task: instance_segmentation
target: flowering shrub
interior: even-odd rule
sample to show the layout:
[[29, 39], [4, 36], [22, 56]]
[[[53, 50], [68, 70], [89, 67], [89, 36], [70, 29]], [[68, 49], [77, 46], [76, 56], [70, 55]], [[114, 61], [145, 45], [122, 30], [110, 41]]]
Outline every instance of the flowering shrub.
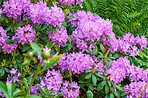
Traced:
[[104, 20], [101, 17], [90, 12], [86, 12], [83, 10], [79, 10], [75, 13], [73, 13], [73, 8], [80, 6], [84, 0], [47, 0], [43, 1], [37, 0], [9, 0], [3, 2], [2, 8], [0, 8], [0, 56], [0, 96], [8, 98], [24, 97], [29, 98], [35, 97], [39, 98], [54, 97], [56, 98], [61, 96], [69, 98], [87, 97], [89, 98], [108, 97], [112, 98], [116, 97], [143, 98], [148, 98], [148, 69], [144, 69], [139, 66], [135, 66], [131, 59], [139, 55], [141, 51], [147, 48], [147, 38], [144, 36], [135, 36], [130, 33], [126, 33], [122, 38], [117, 39], [112, 29], [113, 25], [109, 19]]

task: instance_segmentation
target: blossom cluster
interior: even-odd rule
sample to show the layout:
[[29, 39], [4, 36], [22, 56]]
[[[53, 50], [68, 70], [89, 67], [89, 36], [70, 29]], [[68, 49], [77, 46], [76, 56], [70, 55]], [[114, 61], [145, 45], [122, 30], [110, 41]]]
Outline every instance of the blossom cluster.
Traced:
[[59, 67], [60, 68], [62, 72], [69, 70], [70, 71], [74, 74], [79, 74], [84, 73], [86, 69], [91, 69], [94, 63], [93, 59], [87, 54], [82, 54], [82, 52], [78, 52], [80, 53], [76, 53], [64, 54], [64, 56], [62, 56], [62, 57], [58, 63]]
[[6, 15], [8, 17], [12, 17], [17, 20], [20, 19], [23, 15], [23, 17], [25, 20], [24, 16], [26, 15], [31, 19], [34, 24], [36, 24], [40, 25], [42, 23], [49, 25], [53, 25], [54, 27], [57, 26], [61, 26], [63, 21], [64, 21], [64, 14], [63, 10], [55, 5], [56, 6], [51, 7], [51, 8], [50, 10], [48, 6], [47, 8], [47, 3], [42, 1], [39, 1], [39, 2], [35, 4], [31, 3], [31, 1], [29, 0], [10, 0], [6, 2], [4, 0], [3, 11]]
[[18, 19], [18, 16], [24, 15], [23, 16], [28, 14], [26, 13], [28, 13], [30, 9], [30, 5], [34, 5], [32, 4], [31, 4], [30, 0], [10, 0], [5, 2], [4, 0], [3, 5], [3, 9], [4, 7], [3, 11], [6, 15], [8, 17], [13, 17], [14, 19]]
[[1, 17], [2, 12], [3, 13], [2, 9], [0, 9], [0, 19]]
[[[112, 31], [112, 28], [113, 24], [108, 19], [106, 20], [102, 19], [101, 17], [97, 15], [93, 15], [92, 13], [88, 12], [87, 13], [84, 11], [77, 11], [77, 13], [70, 13], [70, 15], [77, 17], [73, 19], [69, 19], [70, 22], [71, 20], [72, 25], [77, 27], [74, 32], [73, 30], [72, 37], [72, 39], [74, 35], [74, 40], [76, 40], [77, 47], [81, 49], [82, 49], [83, 53], [85, 51], [87, 51], [87, 49], [92, 50], [90, 49], [95, 47], [94, 46], [91, 42], [89, 48], [87, 45], [87, 41], [91, 41], [93, 42], [97, 40], [98, 41], [100, 40], [101, 36], [103, 37], [101, 42], [104, 44], [111, 45], [109, 44], [112, 44], [110, 43], [116, 41], [113, 39], [116, 39], [115, 35]], [[106, 40], [106, 36], [110, 36], [112, 39], [112, 41], [110, 41], [111, 39]]]
[[66, 82], [62, 84], [64, 85], [62, 86], [60, 91], [61, 91], [66, 98], [77, 98], [79, 95], [79, 91], [80, 87], [78, 85], [77, 87], [77, 82], [73, 82], [69, 83], [69, 81], [64, 81]]
[[[67, 30], [63, 28], [61, 28], [61, 32], [59, 29], [56, 29], [56, 33], [50, 32], [49, 31], [49, 36], [48, 36], [50, 40], [51, 38], [52, 42], [56, 43], [60, 46], [59, 47], [67, 42], [68, 37], [67, 32]], [[53, 34], [53, 35], [52, 36], [52, 34]]]
[[[75, 2], [75, 0], [59, 0], [57, 1], [61, 4], [62, 3], [69, 4], [70, 6], [74, 4]], [[84, 0], [76, 0], [76, 4], [80, 4], [79, 5], [83, 3]]]
[[[58, 92], [60, 88], [63, 81], [62, 82], [63, 78], [62, 75], [61, 75], [59, 70], [57, 71], [56, 72], [54, 68], [52, 71], [50, 71], [48, 70], [46, 75], [43, 77], [46, 79], [43, 80], [42, 78], [40, 84], [36, 84], [38, 85], [38, 87], [39, 85], [44, 92], [44, 87], [42, 86], [46, 86], [48, 90], [56, 90], [52, 92], [52, 95], [56, 95]], [[37, 92], [36, 94], [38, 94]]]
[[132, 82], [137, 81], [135, 82], [140, 81], [148, 81], [148, 75], [147, 77], [148, 71], [148, 70], [143, 71], [143, 69], [139, 67], [133, 66], [135, 65], [130, 65], [130, 62], [126, 57], [122, 58], [124, 57], [120, 57], [120, 58], [113, 62], [110, 62], [110, 68], [106, 71], [107, 73], [105, 74], [110, 74], [110, 76], [109, 76], [111, 81], [115, 81], [113, 82], [117, 84], [119, 83], [124, 80], [124, 79], [126, 76], [130, 76], [130, 78]]
[[26, 42], [28, 45], [30, 40], [32, 42], [35, 38], [35, 32], [36, 34], [35, 29], [34, 31], [30, 25], [25, 26], [27, 27], [18, 27], [18, 30], [15, 30], [18, 32], [14, 34], [16, 35], [12, 37], [12, 41], [16, 40], [17, 38], [19, 44], [20, 42], [23, 46]]
[[2, 51], [5, 52], [10, 53], [16, 49], [18, 45], [16, 44], [10, 44], [6, 43], [7, 38], [9, 38], [9, 36], [7, 36], [6, 31], [2, 28], [4, 27], [0, 27], [0, 46], [2, 47]]
[[47, 3], [42, 1], [39, 1], [39, 2], [33, 5], [31, 5], [29, 14], [29, 18], [31, 19], [33, 23], [40, 25], [42, 23], [49, 25], [53, 25], [55, 28], [56, 24], [57, 26], [61, 26], [63, 21], [64, 21], [64, 13], [61, 8], [57, 7], [56, 5], [52, 7], [51, 8], [50, 10], [47, 6]]
[[[78, 27], [73, 32], [71, 36], [73, 38], [74, 35], [74, 38], [76, 45], [77, 48], [82, 49], [82, 52], [87, 51], [88, 48], [91, 52], [93, 47], [94, 48], [93, 42], [96, 41], [100, 41], [103, 45], [107, 45], [108, 47], [106, 48], [112, 52], [119, 51], [121, 51], [125, 53], [130, 53], [130, 56], [135, 56], [139, 55], [140, 50], [142, 50], [146, 48], [147, 46], [147, 39], [143, 36], [141, 36], [141, 39], [139, 36], [135, 37], [132, 34], [128, 33], [122, 36], [124, 37], [119, 39], [116, 38], [114, 33], [112, 32], [112, 28], [113, 24], [108, 19], [106, 20], [103, 19], [97, 15], [93, 15], [92, 13], [83, 11], [77, 11], [77, 13], [70, 13], [69, 15], [75, 16], [77, 18], [69, 18], [69, 20], [73, 26]], [[88, 45], [87, 41], [93, 41], [89, 44], [91, 45]], [[108, 46], [110, 46], [111, 44], [112, 48]], [[110, 38], [106, 38], [109, 37], [110, 35]]]
[[3, 93], [2, 93], [0, 89], [0, 96], [3, 98], [5, 97]]
[[145, 49], [147, 46], [147, 38], [144, 37], [146, 36], [141, 36], [141, 39], [139, 36], [135, 37], [133, 37], [135, 36], [130, 33], [126, 33], [125, 36], [124, 34], [122, 39], [120, 39], [122, 38], [118, 39], [118, 51], [122, 51], [126, 53], [130, 53], [130, 56], [135, 56], [139, 55], [140, 51], [141, 50]]
[[133, 82], [128, 85], [124, 86], [124, 92], [128, 94], [127, 98], [147, 98], [148, 96], [148, 88], [145, 89], [145, 88], [147, 84], [147, 83], [143, 81], [144, 82], [138, 81], [140, 82]]
[[[7, 82], [13, 83], [11, 82], [17, 83], [15, 82], [19, 81], [19, 76], [23, 75], [16, 69], [12, 68], [10, 71], [11, 75], [8, 75]], [[10, 77], [11, 77], [11, 78], [10, 79]]]

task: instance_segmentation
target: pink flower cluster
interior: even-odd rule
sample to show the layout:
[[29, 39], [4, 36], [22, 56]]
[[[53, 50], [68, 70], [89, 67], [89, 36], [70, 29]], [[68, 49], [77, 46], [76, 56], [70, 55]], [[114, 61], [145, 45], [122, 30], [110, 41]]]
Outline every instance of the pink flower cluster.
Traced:
[[[148, 98], [148, 87], [145, 89], [146, 86], [147, 84], [147, 83], [143, 81], [143, 82], [140, 81], [140, 82], [133, 82], [128, 85], [124, 86], [124, 91], [125, 91], [125, 93], [127, 93], [128, 95], [127, 98]], [[145, 91], [144, 91], [145, 90]]]
[[25, 15], [29, 12], [30, 6], [30, 5], [34, 5], [32, 4], [31, 4], [30, 0], [10, 0], [5, 2], [4, 0], [3, 5], [3, 9], [4, 7], [3, 11], [6, 15], [8, 17], [13, 17], [15, 19], [19, 18], [18, 17], [18, 16]]
[[[76, 13], [70, 13], [70, 15], [77, 17], [73, 19], [70, 18], [69, 21], [71, 21], [72, 25], [77, 27], [74, 32], [73, 30], [72, 37], [72, 39], [74, 35], [74, 40], [76, 40], [77, 47], [81, 49], [83, 50], [81, 51], [86, 51], [88, 49], [94, 48], [94, 46], [91, 42], [89, 48], [87, 45], [87, 41], [91, 41], [94, 42], [95, 40], [99, 41], [102, 35], [103, 37], [102, 42], [105, 44], [109, 44], [110, 46], [110, 43], [114, 41], [115, 35], [112, 31], [112, 26], [113, 24], [108, 19], [106, 20], [103, 19], [97, 15], [93, 15], [92, 13], [88, 12], [87, 13], [84, 11], [79, 11]], [[106, 36], [110, 36], [112, 39], [112, 40], [111, 42], [109, 38], [107, 42], [106, 40]], [[103, 40], [104, 38], [105, 40]]]
[[16, 35], [12, 37], [12, 41], [15, 41], [13, 40], [17, 39], [19, 44], [20, 42], [23, 46], [25, 43], [29, 44], [29, 40], [31, 43], [35, 38], [35, 32], [36, 34], [35, 29], [34, 31], [30, 25], [28, 25], [25, 27], [20, 28], [22, 27], [18, 27], [18, 30], [15, 30], [18, 32], [14, 34]]
[[17, 70], [17, 69], [12, 68], [10, 72], [11, 74], [11, 76], [8, 75], [8, 77], [13, 77], [11, 78], [7, 78], [7, 82], [13, 83], [11, 82], [17, 83], [15, 82], [19, 81], [19, 76], [23, 75], [18, 71]]
[[78, 85], [77, 87], [77, 82], [76, 82], [69, 83], [69, 81], [65, 81], [66, 82], [62, 84], [64, 85], [62, 86], [60, 91], [61, 91], [66, 98], [77, 98], [79, 95], [79, 91], [80, 87]]
[[[147, 38], [144, 37], [146, 36], [141, 36], [141, 39], [139, 36], [135, 37], [133, 37], [135, 36], [129, 33], [126, 33], [125, 36], [124, 34], [122, 39], [118, 39], [118, 50], [121, 51], [125, 52], [126, 53], [130, 53], [130, 56], [135, 56], [139, 55], [140, 51], [141, 50], [145, 49], [147, 46]], [[135, 45], [140, 45], [138, 47]]]
[[1, 17], [2, 12], [3, 13], [2, 9], [0, 9], [0, 19]]
[[61, 26], [63, 21], [64, 21], [64, 13], [61, 8], [57, 7], [56, 5], [52, 7], [51, 7], [50, 11], [48, 6], [47, 8], [47, 3], [42, 1], [39, 1], [39, 2], [35, 4], [30, 6], [29, 18], [31, 19], [33, 23], [40, 25], [42, 23], [49, 25], [53, 25], [55, 28], [56, 24], [57, 26]]
[[148, 70], [143, 71], [143, 69], [139, 67], [137, 67], [133, 65], [131, 67], [130, 62], [130, 61], [124, 57], [125, 58], [121, 57], [120, 58], [113, 62], [110, 62], [110, 70], [109, 68], [106, 72], [106, 74], [110, 74], [110, 76], [109, 76], [111, 81], [115, 81], [113, 82], [117, 84], [119, 83], [124, 80], [124, 79], [126, 76], [130, 76], [130, 78], [132, 82], [134, 81], [138, 82], [136, 81], [148, 81]]
[[69, 70], [70, 71], [74, 74], [79, 74], [84, 73], [86, 69], [91, 69], [94, 63], [93, 59], [87, 54], [82, 54], [82, 52], [78, 52], [80, 53], [71, 53], [66, 55], [65, 53], [63, 57], [62, 55], [62, 57], [58, 63], [59, 64], [59, 68], [60, 68], [62, 72]]
[[52, 42], [56, 43], [60, 46], [59, 47], [67, 42], [68, 37], [67, 32], [67, 30], [63, 28], [61, 28], [61, 32], [59, 29], [56, 29], [56, 33], [53, 33], [53, 36], [51, 31], [50, 33], [49, 31], [49, 37], [48, 35], [49, 39], [51, 39], [52, 41]]
[[34, 24], [36, 24], [40, 25], [42, 23], [49, 25], [53, 25], [54, 27], [57, 26], [61, 26], [63, 21], [64, 21], [64, 13], [61, 8], [60, 8], [56, 6], [51, 7], [51, 8], [50, 10], [48, 6], [47, 8], [47, 3], [42, 1], [39, 1], [39, 2], [35, 4], [31, 3], [31, 1], [29, 0], [10, 0], [6, 2], [4, 0], [4, 3], [3, 8], [4, 6], [3, 12], [7, 15], [5, 16], [12, 17], [17, 20], [21, 18], [21, 15], [23, 15], [23, 19], [26, 14], [30, 19], [31, 19]]
[[18, 45], [16, 44], [10, 44], [6, 43], [7, 38], [9, 38], [9, 36], [7, 36], [6, 32], [1, 26], [0, 28], [0, 45], [2, 48], [3, 53], [4, 52], [11, 53], [12, 51], [16, 51], [14, 50], [16, 49]]
[[[114, 33], [112, 32], [112, 28], [113, 24], [108, 19], [106, 20], [103, 19], [97, 15], [93, 15], [92, 13], [83, 11], [77, 11], [77, 13], [70, 13], [69, 15], [77, 17], [75, 18], [69, 18], [69, 20], [73, 26], [78, 27], [73, 32], [71, 36], [73, 40], [73, 35], [76, 45], [77, 48], [82, 49], [82, 52], [89, 50], [92, 51], [92, 48], [94, 48], [94, 46], [92, 42], [101, 40], [100, 41], [103, 45], [112, 46], [112, 48], [110, 47], [108, 47], [108, 51], [109, 50], [112, 52], [118, 51], [122, 51], [126, 53], [130, 53], [130, 56], [135, 56], [139, 55], [140, 50], [142, 50], [146, 48], [147, 46], [147, 39], [143, 36], [141, 36], [141, 39], [139, 36], [135, 37], [132, 34], [128, 33], [124, 35], [122, 39], [118, 39], [116, 38]], [[88, 47], [87, 42], [87, 41], [91, 41], [90, 45]], [[108, 36], [110, 36], [111, 37], [107, 39]], [[139, 45], [138, 47], [136, 46]]]
[[[60, 3], [70, 4], [70, 6], [74, 4], [75, 2], [75, 0], [58, 0], [59, 3], [62, 4]], [[84, 0], [76, 0], [76, 4], [80, 4], [79, 5], [83, 3]]]
[[46, 86], [48, 90], [56, 90], [52, 92], [52, 95], [56, 95], [58, 92], [60, 88], [63, 81], [62, 82], [63, 79], [62, 74], [61, 76], [60, 71], [55, 71], [55, 69], [54, 69], [51, 71], [48, 70], [46, 75], [43, 77], [46, 79], [42, 80], [42, 78], [40, 84], [36, 84], [41, 87], [44, 92], [44, 87], [42, 86]]

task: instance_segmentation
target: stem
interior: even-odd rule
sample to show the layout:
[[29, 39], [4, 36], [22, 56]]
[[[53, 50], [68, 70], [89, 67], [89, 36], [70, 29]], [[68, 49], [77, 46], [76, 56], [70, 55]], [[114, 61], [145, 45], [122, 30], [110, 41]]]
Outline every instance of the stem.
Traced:
[[40, 72], [41, 67], [43, 60], [38, 66], [34, 76], [29, 86], [29, 87], [26, 92], [24, 96], [24, 98], [25, 98], [27, 94], [30, 89], [31, 86], [34, 82], [37, 76]]
[[72, 74], [71, 70], [69, 71], [70, 75], [70, 81], [72, 84]]

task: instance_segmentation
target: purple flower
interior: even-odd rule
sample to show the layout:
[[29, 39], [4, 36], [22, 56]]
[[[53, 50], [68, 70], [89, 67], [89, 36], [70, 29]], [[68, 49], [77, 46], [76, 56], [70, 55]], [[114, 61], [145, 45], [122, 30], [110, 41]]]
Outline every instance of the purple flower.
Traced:
[[42, 1], [39, 1], [39, 2], [33, 5], [31, 5], [29, 14], [29, 18], [31, 19], [34, 24], [36, 24], [40, 25], [41, 23], [49, 25], [53, 25], [54, 27], [57, 26], [61, 26], [63, 21], [64, 21], [64, 14], [63, 10], [55, 5], [56, 6], [51, 7], [50, 11], [48, 6], [47, 8], [47, 3]]
[[18, 70], [13, 68], [10, 70], [11, 76], [9, 74], [8, 77], [13, 77], [11, 78], [7, 78], [7, 82], [13, 83], [11, 82], [17, 83], [15, 82], [19, 81], [19, 76], [23, 75], [18, 71], [16, 71]]
[[40, 91], [38, 87], [34, 86], [31, 86], [30, 93], [32, 94], [39, 95], [39, 91]]
[[52, 95], [56, 95], [58, 92], [61, 86], [63, 78], [61, 74], [60, 75], [60, 71], [55, 71], [54, 69], [51, 71], [48, 70], [47, 73], [44, 77], [46, 79], [42, 80], [41, 78], [41, 83], [40, 84], [36, 84], [41, 87], [44, 92], [44, 87], [42, 86], [46, 86], [48, 90], [56, 90], [52, 92]]
[[52, 32], [49, 32], [49, 36], [48, 36], [50, 40], [51, 38], [52, 42], [57, 43], [58, 43], [59, 47], [67, 42], [68, 37], [67, 32], [67, 30], [63, 28], [62, 27], [60, 32], [59, 29], [56, 29], [56, 33], [54, 35], [54, 32], [52, 37]]
[[12, 68], [10, 72], [12, 75], [16, 74], [17, 70], [17, 69]]
[[31, 5], [33, 4], [29, 1], [31, 0], [10, 0], [6, 2], [4, 0], [3, 5], [3, 9], [4, 7], [3, 11], [6, 15], [8, 17], [13, 17], [14, 19], [18, 19], [18, 15], [21, 19], [21, 17], [20, 17], [22, 13], [24, 17], [26, 14], [27, 16], [27, 12], [28, 13], [30, 9], [30, 5]]
[[4, 94], [1, 92], [1, 89], [0, 92], [0, 96], [3, 98], [5, 98]]
[[2, 51], [4, 52], [11, 53], [13, 51], [15, 51], [18, 45], [16, 44], [8, 44], [5, 42], [2, 47]]
[[65, 97], [70, 98], [77, 98], [78, 95], [79, 97], [79, 91], [80, 87], [78, 85], [77, 87], [77, 82], [75, 82], [69, 83], [69, 81], [65, 81], [65, 83], [63, 83], [63, 85], [61, 89], [61, 91]]
[[30, 40], [32, 42], [35, 38], [35, 32], [36, 34], [35, 29], [34, 31], [30, 25], [28, 25], [25, 27], [20, 28], [22, 27], [18, 27], [17, 33], [14, 34], [16, 35], [12, 37], [12, 41], [15, 41], [13, 40], [17, 39], [19, 44], [20, 42], [23, 46], [26, 42], [28, 45]]
[[2, 9], [0, 9], [0, 19], [1, 17], [2, 12], [3, 13]]
[[[145, 93], [143, 93], [145, 88], [147, 84], [146, 82], [140, 82], [142, 81], [138, 82], [133, 82], [128, 85], [124, 86], [124, 92], [128, 94], [127, 98], [138, 98], [139, 95], [141, 96], [139, 98], [148, 98], [148, 88], [146, 88]], [[142, 93], [141, 94], [141, 92], [142, 92]], [[143, 96], [143, 94], [144, 94], [144, 95]]]
[[62, 72], [69, 70], [70, 71], [71, 70], [73, 74], [79, 74], [84, 73], [86, 69], [92, 69], [92, 67], [94, 64], [94, 62], [92, 58], [87, 54], [82, 54], [82, 52], [78, 52], [80, 53], [71, 53], [66, 55], [66, 54], [61, 58], [58, 64], [59, 64], [59, 69], [60, 67]]
[[6, 31], [2, 28], [4, 27], [0, 27], [0, 46], [2, 46], [5, 42], [7, 39], [8, 38], [10, 37], [8, 35], [7, 37]]

